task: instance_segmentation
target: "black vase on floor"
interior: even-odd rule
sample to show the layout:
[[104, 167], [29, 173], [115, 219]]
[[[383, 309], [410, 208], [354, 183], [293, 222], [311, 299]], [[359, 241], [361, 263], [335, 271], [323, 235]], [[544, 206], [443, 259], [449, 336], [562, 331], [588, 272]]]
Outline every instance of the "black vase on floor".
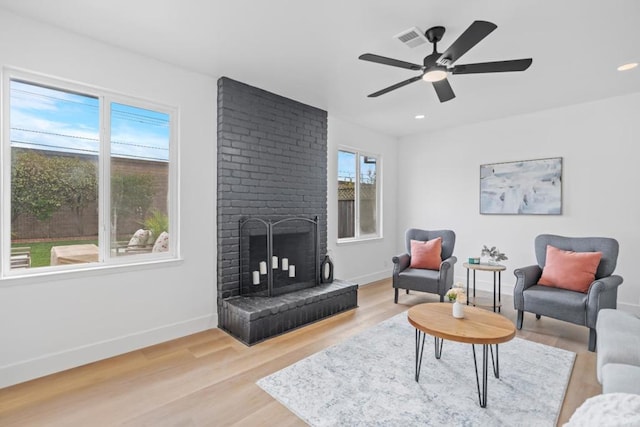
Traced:
[[321, 283], [333, 283], [333, 267], [334, 269], [333, 263], [329, 255], [325, 255], [325, 257], [321, 264], [320, 273], [321, 277], [320, 278]]

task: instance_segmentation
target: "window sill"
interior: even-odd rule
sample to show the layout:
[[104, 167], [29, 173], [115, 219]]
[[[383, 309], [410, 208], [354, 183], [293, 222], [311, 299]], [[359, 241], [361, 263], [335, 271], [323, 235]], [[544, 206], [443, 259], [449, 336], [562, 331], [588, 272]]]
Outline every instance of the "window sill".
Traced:
[[348, 239], [338, 239], [336, 243], [337, 246], [366, 243], [376, 241], [383, 240], [383, 236], [373, 236], [369, 237], [356, 238]]
[[60, 270], [54, 271], [50, 270], [46, 271], [15, 275], [5, 276], [0, 279], [0, 287], [8, 287], [21, 285], [36, 284], [54, 280], [77, 279], [77, 278], [101, 276], [109, 274], [116, 274], [137, 271], [177, 266], [183, 263], [183, 258], [163, 258], [165, 259], [149, 260], [124, 264], [96, 264], [95, 266]]

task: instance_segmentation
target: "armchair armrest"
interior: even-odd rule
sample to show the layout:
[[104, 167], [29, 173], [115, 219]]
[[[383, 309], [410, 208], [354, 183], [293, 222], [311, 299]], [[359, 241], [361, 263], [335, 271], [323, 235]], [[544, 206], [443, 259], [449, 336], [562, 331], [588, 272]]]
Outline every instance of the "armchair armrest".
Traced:
[[600, 309], [607, 308], [611, 308], [615, 309], [617, 306], [617, 288], [623, 281], [623, 277], [616, 275], [612, 275], [595, 280], [592, 284], [591, 284], [587, 293], [587, 327], [595, 328], [597, 318], [597, 314]]
[[440, 268], [440, 271], [445, 271], [451, 269], [453, 269], [454, 264], [457, 262], [457, 257], [453, 256], [450, 257], [442, 261]]
[[588, 292], [589, 298], [603, 292], [608, 292], [617, 288], [623, 281], [622, 277], [617, 275], [613, 275], [601, 278], [594, 281], [590, 286]]
[[[449, 282], [453, 283], [453, 276], [452, 276], [454, 265], [457, 261], [457, 257], [451, 256], [441, 262], [440, 267], [440, 281], [445, 287]], [[447, 276], [451, 276], [451, 280], [447, 280]]]
[[523, 291], [536, 284], [540, 278], [543, 270], [537, 265], [531, 265], [514, 270], [514, 274], [516, 277], [516, 281], [513, 292], [514, 302], [514, 308], [518, 310], [524, 310], [524, 302]]
[[408, 253], [404, 253], [399, 255], [392, 257], [392, 261], [394, 265], [393, 275], [396, 276], [402, 271], [409, 267], [410, 263], [410, 256]]
[[444, 295], [453, 284], [453, 278], [454, 266], [457, 261], [457, 257], [451, 256], [441, 262], [439, 274], [439, 294]]

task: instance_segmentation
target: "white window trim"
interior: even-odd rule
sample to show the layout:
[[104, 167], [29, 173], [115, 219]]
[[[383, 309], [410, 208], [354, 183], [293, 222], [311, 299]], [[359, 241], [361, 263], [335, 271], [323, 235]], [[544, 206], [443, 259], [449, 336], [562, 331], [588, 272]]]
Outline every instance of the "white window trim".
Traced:
[[10, 82], [15, 79], [63, 90], [94, 96], [100, 100], [101, 110], [99, 135], [101, 141], [110, 141], [110, 109], [113, 102], [144, 108], [167, 114], [170, 118], [170, 134], [167, 207], [168, 211], [170, 236], [168, 252], [159, 253], [137, 254], [132, 256], [110, 257], [111, 246], [109, 229], [110, 219], [110, 176], [108, 164], [111, 160], [110, 155], [110, 144], [100, 144], [99, 171], [99, 228], [98, 232], [100, 249], [98, 263], [93, 263], [19, 269], [10, 269], [10, 256], [0, 256], [0, 281], [4, 282], [10, 279], [40, 277], [46, 280], [56, 274], [104, 271], [117, 267], [139, 268], [146, 265], [150, 268], [156, 268], [158, 263], [180, 261], [180, 215], [179, 176], [180, 171], [179, 144], [179, 109], [165, 104], [118, 93], [110, 90], [59, 78], [10, 67], [3, 67], [2, 72], [0, 123], [2, 130], [0, 165], [0, 187], [2, 194], [0, 216], [0, 254], [11, 254], [11, 217], [10, 204], [3, 199], [11, 193], [11, 169], [9, 164], [11, 157], [10, 122]]
[[[382, 170], [383, 160], [380, 154], [375, 153], [349, 146], [343, 145], [339, 145], [335, 156], [338, 157], [340, 151], [350, 152], [356, 154], [356, 181], [354, 199], [355, 197], [354, 222], [354, 237], [342, 238], [337, 238], [335, 242], [339, 245], [351, 243], [358, 243], [383, 239], [383, 185], [384, 175]], [[368, 156], [376, 158], [376, 196], [377, 232], [375, 233], [360, 235], [360, 204], [359, 200], [360, 182], [360, 157]], [[338, 220], [336, 215], [336, 221]]]

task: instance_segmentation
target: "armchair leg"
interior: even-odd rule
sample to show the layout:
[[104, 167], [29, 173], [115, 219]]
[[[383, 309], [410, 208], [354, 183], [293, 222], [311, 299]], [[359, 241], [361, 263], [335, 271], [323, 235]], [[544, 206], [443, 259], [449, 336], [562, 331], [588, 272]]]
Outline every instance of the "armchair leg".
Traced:
[[541, 317], [541, 315], [537, 314], [535, 315], [537, 320], [539, 320]]
[[522, 329], [523, 321], [523, 312], [522, 310], [518, 310], [517, 313], [517, 318], [516, 327], [519, 331], [520, 330]]
[[444, 296], [442, 295], [440, 295], [440, 302], [444, 302]]
[[596, 343], [597, 337], [595, 328], [589, 328], [589, 339], [588, 350], [592, 352], [595, 352]]
[[406, 289], [406, 293], [408, 296], [409, 292], [409, 289]]
[[398, 301], [399, 289], [397, 288], [394, 289], [395, 292], [394, 303], [396, 303], [397, 305]]

